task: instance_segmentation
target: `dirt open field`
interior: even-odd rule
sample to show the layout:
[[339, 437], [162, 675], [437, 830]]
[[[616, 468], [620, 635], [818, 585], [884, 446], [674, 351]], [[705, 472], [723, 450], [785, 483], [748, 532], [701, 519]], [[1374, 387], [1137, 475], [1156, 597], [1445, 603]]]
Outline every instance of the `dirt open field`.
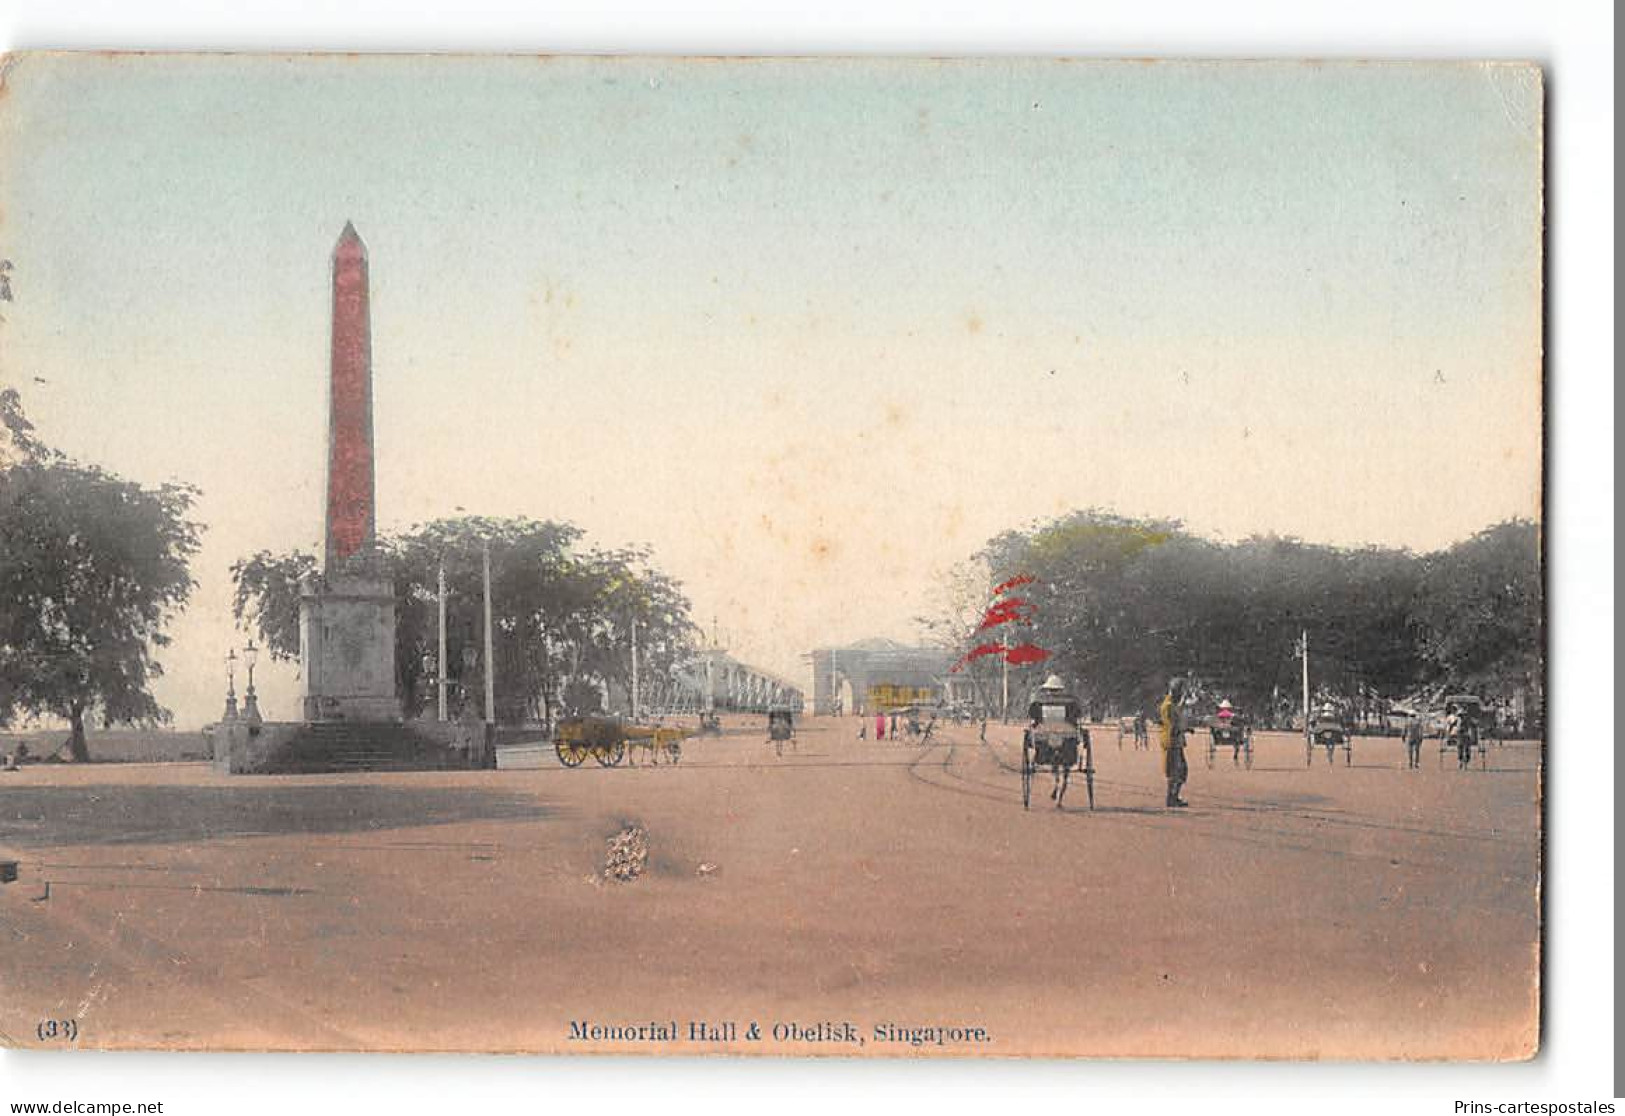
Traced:
[[[1458, 772], [1427, 744], [1421, 771], [1402, 770], [1398, 741], [1356, 739], [1352, 765], [1306, 760], [1299, 737], [1260, 733], [1254, 768], [1206, 763], [1205, 738], [1194, 739], [1188, 812], [1163, 810], [1158, 751], [1119, 746], [1115, 728], [1096, 728], [1097, 808], [1091, 813], [1079, 778], [1059, 812], [1038, 782], [1031, 812], [1020, 806], [1017, 728], [949, 727], [928, 747], [856, 740], [857, 720], [808, 719], [793, 750], [777, 758], [756, 719], [738, 719], [724, 737], [692, 741], [678, 767], [229, 778], [202, 764], [42, 766], [0, 776], [0, 849], [21, 860], [21, 879], [0, 889], [0, 1033], [21, 1046], [401, 1049], [995, 1055], [1514, 1058], [1532, 1054], [1537, 1036], [1539, 830], [1537, 745], [1495, 745], [1487, 771]], [[630, 884], [603, 880], [606, 842], [629, 823], [648, 830], [648, 871]], [[74, 1038], [49, 1038], [48, 1020], [73, 1021]], [[690, 1028], [730, 1021], [733, 1033]]]

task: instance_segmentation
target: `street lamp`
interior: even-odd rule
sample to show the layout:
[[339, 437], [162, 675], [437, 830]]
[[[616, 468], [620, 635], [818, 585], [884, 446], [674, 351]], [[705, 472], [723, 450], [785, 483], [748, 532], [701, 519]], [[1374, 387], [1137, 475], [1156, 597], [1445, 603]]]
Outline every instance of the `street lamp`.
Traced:
[[236, 720], [238, 716], [237, 701], [234, 684], [234, 676], [237, 657], [235, 649], [230, 649], [225, 660], [228, 670], [228, 692], [223, 720], [229, 721]]
[[250, 725], [257, 725], [263, 722], [257, 703], [257, 697], [253, 680], [253, 674], [259, 650], [251, 638], [242, 653], [247, 669], [247, 684], [245, 693], [244, 716]]

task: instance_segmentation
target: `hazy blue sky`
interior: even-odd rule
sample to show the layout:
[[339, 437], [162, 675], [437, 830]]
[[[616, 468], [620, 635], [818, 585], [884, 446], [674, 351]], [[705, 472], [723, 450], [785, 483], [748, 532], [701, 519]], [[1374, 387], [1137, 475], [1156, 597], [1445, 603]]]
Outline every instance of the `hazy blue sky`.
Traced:
[[[746, 658], [800, 678], [803, 649], [877, 634], [908, 638], [937, 572], [1001, 529], [1083, 505], [1178, 518], [1213, 535], [1280, 532], [1322, 541], [1436, 547], [1508, 516], [1537, 514], [1540, 485], [1540, 84], [1535, 70], [1509, 66], [932, 62], [32, 56], [12, 68], [0, 117], [0, 243], [15, 267], [0, 367], [49, 442], [148, 483], [175, 476], [201, 485], [208, 540], [161, 695], [188, 725], [216, 715], [230, 630], [228, 564], [256, 548], [313, 547], [320, 538], [330, 250], [351, 219], [371, 252], [380, 527], [404, 527], [454, 510], [573, 519], [601, 543], [647, 542]], [[293, 714], [291, 670], [266, 676], [268, 716]]]

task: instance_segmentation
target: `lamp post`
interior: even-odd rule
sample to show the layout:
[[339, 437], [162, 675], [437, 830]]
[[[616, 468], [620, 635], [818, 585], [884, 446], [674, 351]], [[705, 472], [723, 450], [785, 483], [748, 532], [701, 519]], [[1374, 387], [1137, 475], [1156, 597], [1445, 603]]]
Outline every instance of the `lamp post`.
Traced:
[[444, 556], [442, 555], [438, 568], [437, 581], [438, 638], [437, 677], [437, 720], [443, 723], [447, 721], [447, 684], [445, 675], [447, 662], [447, 616], [446, 611], [447, 595]]
[[238, 709], [234, 683], [234, 676], [237, 657], [235, 649], [230, 649], [225, 660], [228, 670], [228, 692], [223, 720], [230, 721], [236, 720], [238, 716]]
[[257, 703], [257, 697], [253, 680], [253, 674], [259, 650], [251, 638], [242, 653], [247, 669], [247, 682], [244, 705], [244, 716], [250, 725], [257, 725], [263, 722]]
[[494, 731], [495, 717], [494, 682], [494, 665], [491, 566], [489, 541], [485, 540], [482, 546], [483, 582], [484, 590], [484, 673], [485, 723], [492, 727], [487, 729], [488, 736]]

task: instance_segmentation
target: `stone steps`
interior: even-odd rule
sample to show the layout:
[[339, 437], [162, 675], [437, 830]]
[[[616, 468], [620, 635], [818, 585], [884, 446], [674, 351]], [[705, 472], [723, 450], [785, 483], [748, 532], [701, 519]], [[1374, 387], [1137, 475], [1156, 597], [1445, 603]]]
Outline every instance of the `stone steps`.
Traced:
[[298, 774], [376, 771], [413, 771], [462, 769], [468, 766], [464, 755], [414, 731], [409, 725], [395, 723], [319, 722], [307, 725], [282, 749], [270, 768], [277, 773]]

